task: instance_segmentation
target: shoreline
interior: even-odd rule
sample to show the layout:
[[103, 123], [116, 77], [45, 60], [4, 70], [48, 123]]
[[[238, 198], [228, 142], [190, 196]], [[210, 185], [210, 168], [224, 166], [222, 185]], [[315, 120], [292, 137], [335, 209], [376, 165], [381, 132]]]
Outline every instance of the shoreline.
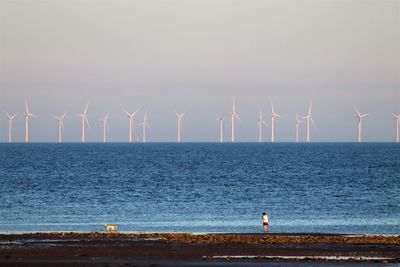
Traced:
[[330, 265], [340, 263], [348, 266], [375, 265], [388, 265], [400, 263], [400, 236], [382, 236], [335, 234], [301, 234], [297, 233], [275, 234], [222, 233], [218, 234], [166, 233], [143, 233], [65, 232], [38, 232], [19, 234], [0, 234], [0, 266], [148, 266], [152, 264], [156, 266], [223, 266], [236, 263], [240, 266], [258, 266], [278, 263], [282, 266], [300, 265], [306, 263], [314, 263]]
[[89, 238], [87, 239], [100, 238], [106, 239], [113, 238], [158, 238], [167, 241], [175, 241], [195, 243], [233, 243], [238, 242], [243, 243], [262, 243], [266, 244], [271, 243], [288, 243], [292, 242], [297, 243], [321, 243], [338, 244], [342, 243], [359, 244], [400, 244], [400, 235], [374, 234], [351, 234], [345, 233], [341, 234], [331, 233], [243, 233], [213, 233], [179, 232], [117, 232], [111, 233], [102, 231], [102, 232], [69, 231], [67, 232], [34, 232], [0, 233], [0, 242], [5, 239], [14, 239], [35, 238], [40, 239], [46, 237], [53, 239], [58, 238], [64, 239], [73, 238]]

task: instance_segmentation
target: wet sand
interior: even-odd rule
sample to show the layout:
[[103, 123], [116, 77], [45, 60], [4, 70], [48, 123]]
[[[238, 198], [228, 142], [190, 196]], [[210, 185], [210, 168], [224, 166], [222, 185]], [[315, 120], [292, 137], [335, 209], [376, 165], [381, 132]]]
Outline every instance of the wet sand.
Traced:
[[203, 234], [199, 235], [183, 233], [137, 234], [77, 233], [36, 233], [32, 234], [0, 235], [0, 266], [151, 266], [287, 266], [295, 265], [302, 266], [324, 265], [329, 266], [351, 265], [362, 266], [376, 266], [400, 264], [400, 236], [365, 236], [310, 234]]

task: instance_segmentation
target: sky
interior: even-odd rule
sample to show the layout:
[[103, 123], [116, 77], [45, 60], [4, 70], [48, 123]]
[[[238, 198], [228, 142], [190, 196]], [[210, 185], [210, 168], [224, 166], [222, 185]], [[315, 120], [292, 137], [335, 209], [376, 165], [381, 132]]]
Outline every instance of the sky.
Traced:
[[[276, 111], [283, 117], [276, 120], [276, 142], [294, 142], [296, 113], [303, 115], [307, 112], [309, 103], [313, 102], [312, 112], [316, 127], [312, 132], [312, 141], [323, 142], [357, 141], [357, 121], [354, 106], [371, 115], [363, 120], [363, 139], [370, 142], [395, 140], [395, 121], [391, 113], [400, 113], [400, 1], [376, 0], [295, 1], [243, 0], [156, 0], [130, 1], [58, 0], [52, 1], [0, 0], [0, 112], [0, 142], [7, 142], [7, 120], [4, 111], [20, 113], [14, 122], [13, 138], [21, 143], [24, 139], [24, 96], [28, 99], [30, 111], [39, 117], [30, 119], [30, 140], [34, 142], [53, 142], [57, 140], [57, 122], [51, 115], [60, 115], [66, 110], [64, 141], [80, 142], [80, 118], [76, 116], [89, 102], [88, 117], [91, 127], [87, 132], [87, 141], [97, 142], [102, 140], [102, 126], [99, 119], [109, 112], [110, 120], [108, 140], [118, 142], [126, 142], [129, 136], [129, 122], [122, 108], [132, 111], [140, 108], [135, 123], [135, 132], [146, 110], [149, 124], [148, 139], [155, 142], [175, 141], [177, 124], [175, 111], [186, 112], [183, 123], [182, 141], [219, 141], [219, 116], [224, 113], [225, 139], [230, 137], [230, 110], [234, 96], [239, 119], [236, 130], [236, 140], [244, 142], [257, 141], [257, 125], [259, 108], [263, 113], [267, 125], [264, 130], [264, 139], [269, 141], [271, 128], [270, 116], [272, 99]], [[300, 132], [301, 141], [305, 139], [305, 123]]]

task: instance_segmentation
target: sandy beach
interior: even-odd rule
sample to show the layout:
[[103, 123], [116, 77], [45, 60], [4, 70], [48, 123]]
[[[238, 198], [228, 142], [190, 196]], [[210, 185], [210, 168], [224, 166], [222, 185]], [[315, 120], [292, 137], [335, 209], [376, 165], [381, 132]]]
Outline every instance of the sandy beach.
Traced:
[[6, 234], [0, 235], [0, 266], [138, 266], [266, 266], [289, 266], [293, 265], [304, 266], [316, 265], [335, 266], [343, 265], [352, 266], [376, 266], [400, 264], [400, 236], [325, 235], [320, 234], [209, 234], [171, 233], [137, 233], [133, 234], [119, 233], [96, 233], [50, 233]]

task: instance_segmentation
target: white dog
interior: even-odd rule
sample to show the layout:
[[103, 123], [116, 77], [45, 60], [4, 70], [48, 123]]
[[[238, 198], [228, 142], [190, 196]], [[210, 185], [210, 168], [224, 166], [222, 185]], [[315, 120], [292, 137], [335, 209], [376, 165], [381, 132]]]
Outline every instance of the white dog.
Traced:
[[104, 228], [106, 232], [111, 232], [109, 233], [113, 232], [117, 232], [118, 228], [118, 226], [114, 225], [109, 225], [105, 224], [104, 227]]

